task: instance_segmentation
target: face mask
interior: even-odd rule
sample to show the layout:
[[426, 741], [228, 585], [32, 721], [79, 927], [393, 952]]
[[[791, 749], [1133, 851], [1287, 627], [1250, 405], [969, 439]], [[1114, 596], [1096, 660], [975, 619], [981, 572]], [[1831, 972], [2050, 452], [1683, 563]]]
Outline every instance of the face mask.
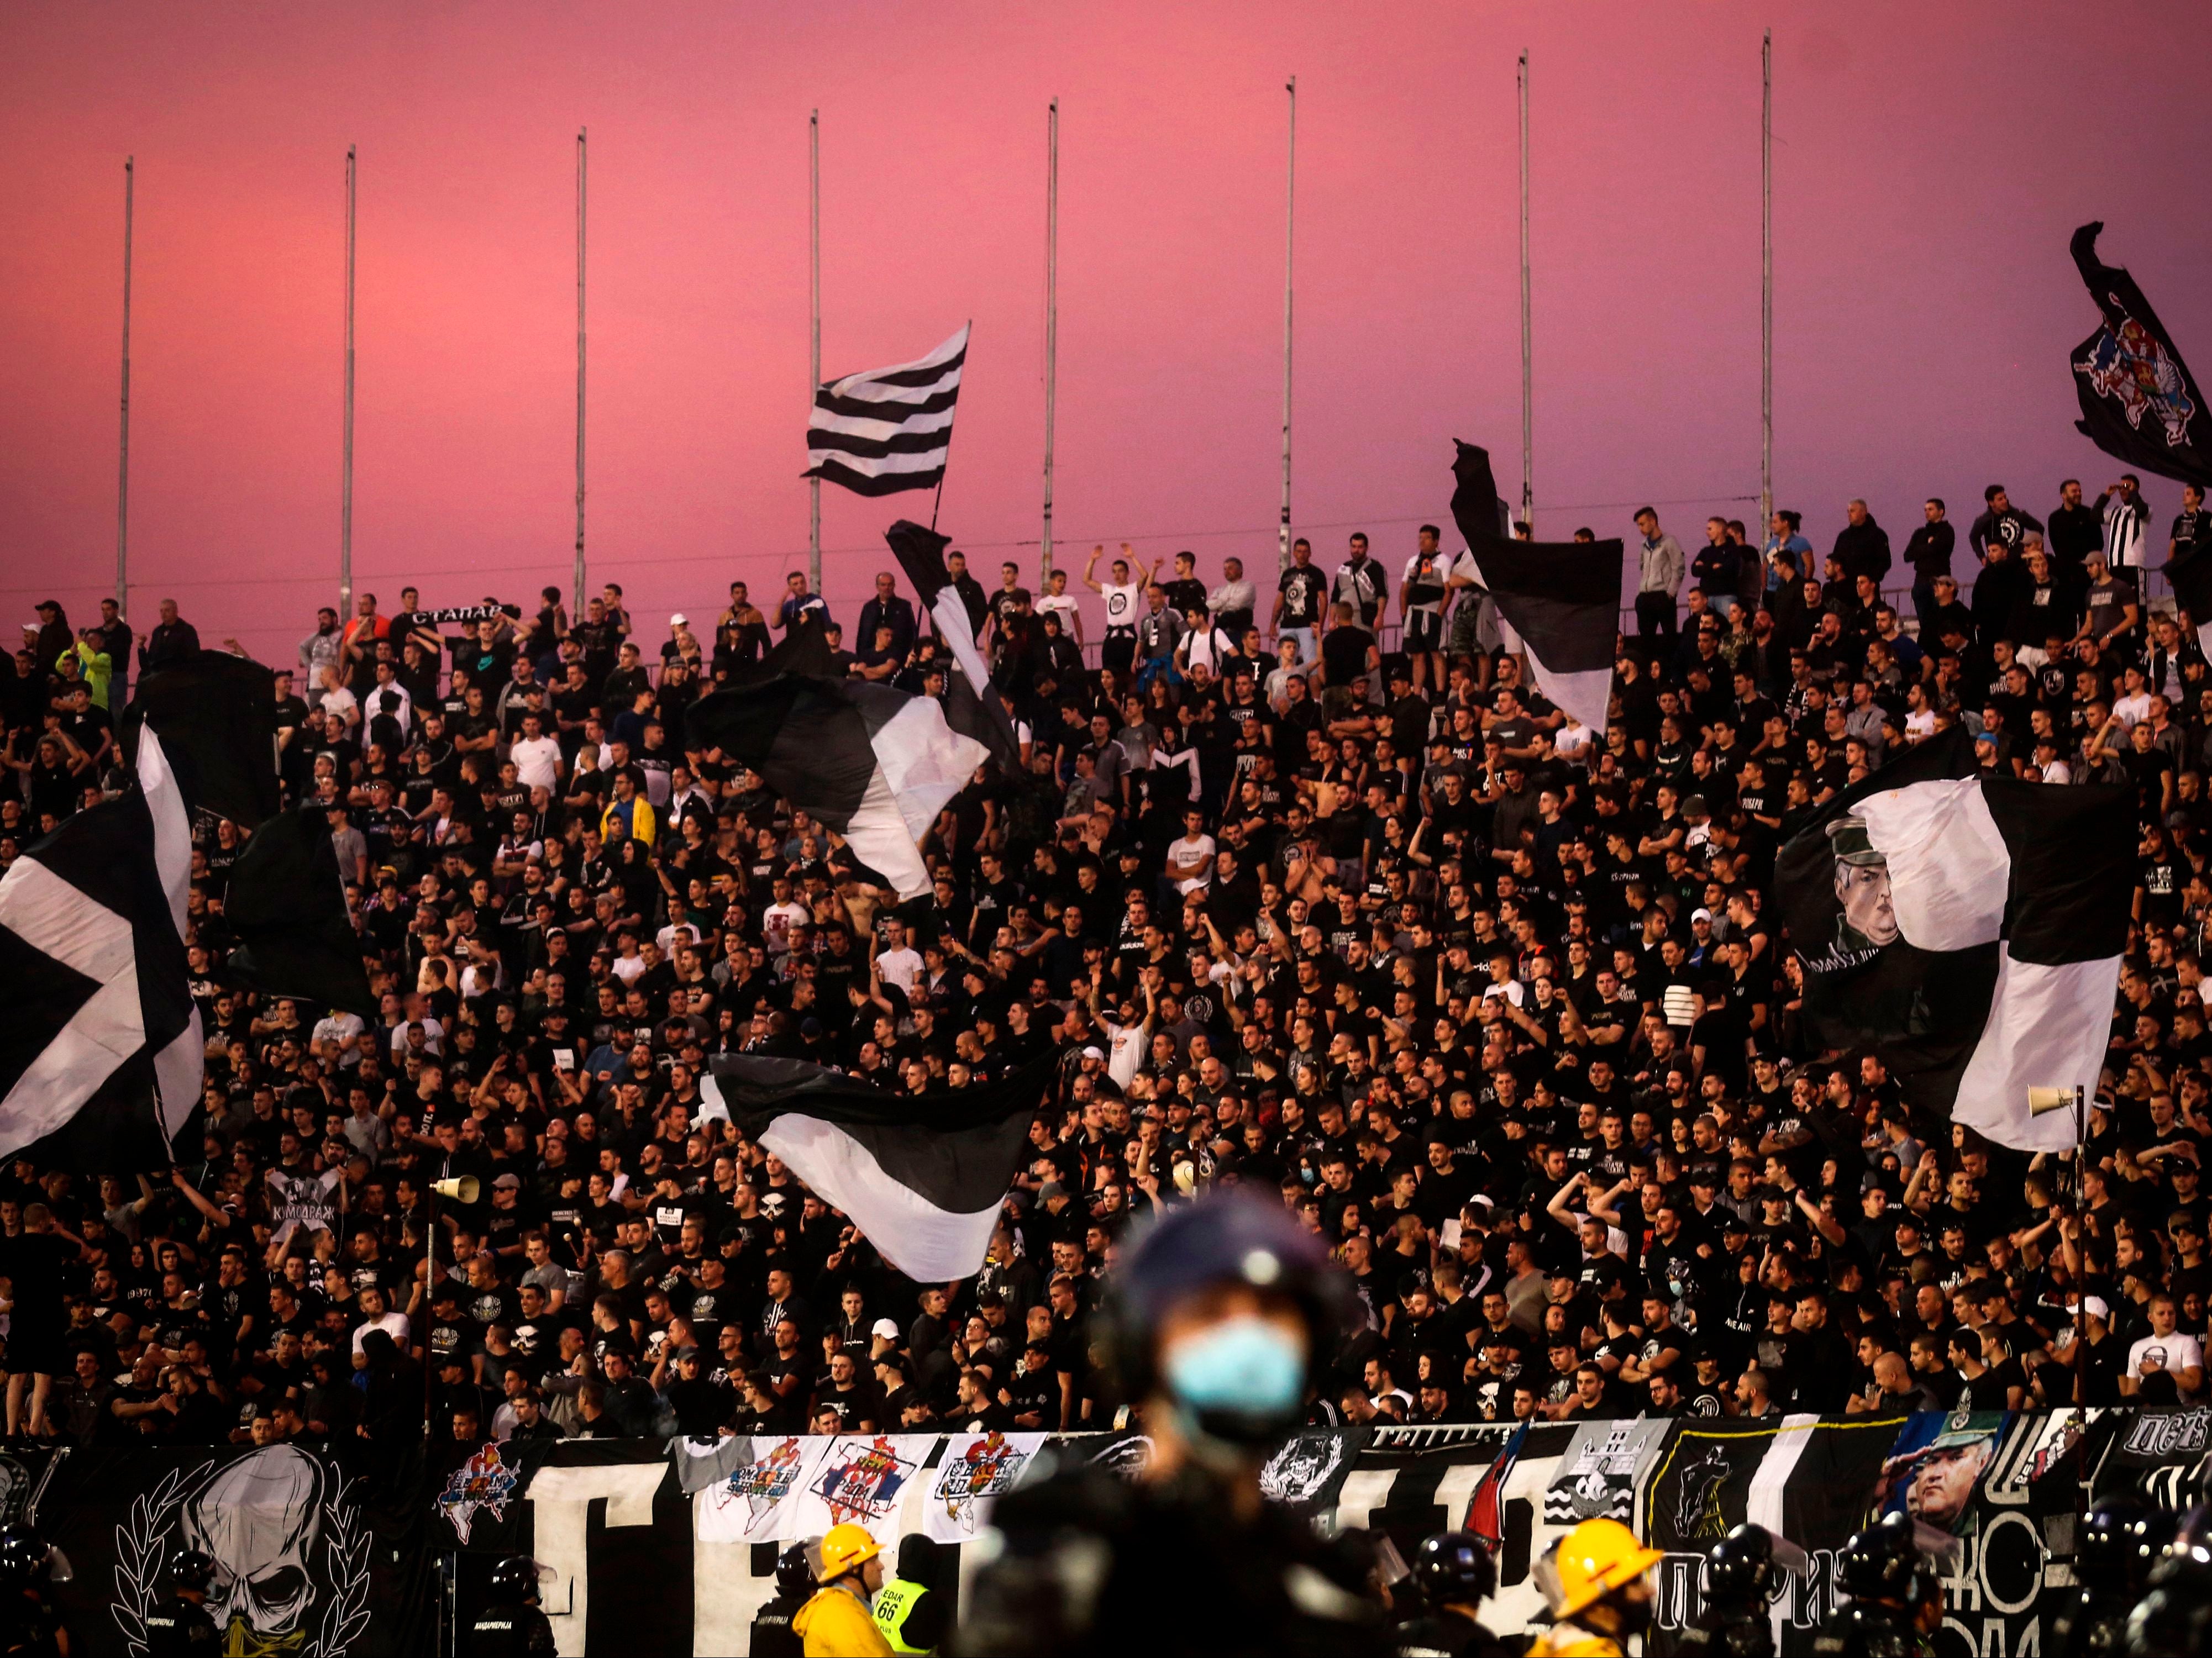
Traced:
[[1296, 1337], [1273, 1324], [1255, 1317], [1232, 1319], [1177, 1345], [1165, 1361], [1163, 1374], [1176, 1401], [1210, 1430], [1218, 1419], [1275, 1424], [1296, 1412], [1303, 1396], [1305, 1366], [1304, 1350]]

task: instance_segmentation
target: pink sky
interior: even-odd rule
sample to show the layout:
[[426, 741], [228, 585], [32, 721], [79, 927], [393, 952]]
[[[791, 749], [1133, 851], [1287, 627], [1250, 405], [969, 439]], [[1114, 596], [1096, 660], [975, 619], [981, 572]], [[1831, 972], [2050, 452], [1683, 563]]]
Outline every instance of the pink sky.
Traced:
[[[1759, 39], [1776, 29], [1777, 491], [1825, 547], [1849, 495], [1865, 495], [1899, 543], [1933, 491], [1964, 521], [1993, 479], [2039, 513], [2068, 471], [2099, 488], [2117, 469], [2076, 435], [2064, 355], [2094, 319], [2064, 248], [2075, 223], [2105, 217], [2106, 258], [2131, 267], [2199, 369], [2212, 361], [2211, 225], [2193, 197], [2212, 131], [2197, 67], [2201, 21], [2179, 6], [2051, 3], [1205, 5], [566, 4], [17, 6], [0, 27], [9, 87], [0, 115], [0, 607], [58, 595], [76, 616], [113, 584], [122, 156], [138, 158], [131, 547], [134, 617], [173, 594], [202, 628], [279, 660], [337, 591], [344, 149], [362, 149], [355, 572], [390, 602], [409, 579], [439, 604], [568, 583], [573, 537], [574, 134], [592, 129], [590, 558], [656, 636], [669, 609], [712, 613], [734, 576], [770, 591], [806, 548], [806, 111], [823, 110], [824, 374], [919, 355], [969, 316], [976, 325], [942, 520], [982, 566], [1036, 550], [1041, 456], [1045, 103], [1063, 105], [1057, 541], [1063, 563], [1101, 541], [1272, 565], [1279, 464], [1285, 76], [1300, 84], [1296, 519], [1332, 564], [1357, 525], [1395, 563], [1423, 518], [1444, 518], [1453, 436], [1489, 443], [1509, 493], [1519, 477], [1514, 54], [1533, 50], [1538, 525], [1625, 534], [1629, 508], [1650, 498], [1686, 544], [1716, 506], [1750, 517], [1759, 485]], [[848, 610], [883, 556], [880, 528], [927, 496], [869, 501], [824, 490], [827, 588]]]

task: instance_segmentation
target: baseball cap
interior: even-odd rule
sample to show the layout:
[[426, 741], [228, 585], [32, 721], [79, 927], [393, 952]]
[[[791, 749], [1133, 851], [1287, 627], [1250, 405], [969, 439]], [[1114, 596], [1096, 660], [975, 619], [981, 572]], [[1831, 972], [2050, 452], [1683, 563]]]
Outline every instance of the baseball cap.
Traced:
[[1106, 1057], [1103, 1050], [1095, 1045], [1087, 1045], [1081, 1051], [1080, 1058], [1090, 1060], [1103, 1060]]
[[510, 1172], [499, 1175], [493, 1181], [495, 1188], [519, 1189], [522, 1183], [520, 1178], [515, 1174]]
[[871, 1335], [893, 1340], [898, 1339], [901, 1333], [896, 1322], [888, 1317], [878, 1319], [871, 1327]]
[[688, 625], [688, 617], [684, 612], [672, 613], [670, 618], [670, 626]]
[[2081, 1304], [2083, 1313], [2087, 1316], [2109, 1321], [2111, 1315], [2107, 1303], [2101, 1297], [2092, 1296], [2084, 1298]]

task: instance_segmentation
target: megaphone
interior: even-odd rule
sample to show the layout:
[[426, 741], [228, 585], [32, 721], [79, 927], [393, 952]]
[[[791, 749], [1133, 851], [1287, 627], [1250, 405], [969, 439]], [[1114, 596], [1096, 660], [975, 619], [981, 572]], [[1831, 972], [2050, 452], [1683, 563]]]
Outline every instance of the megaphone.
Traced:
[[2072, 1108], [2076, 1105], [2077, 1091], [2074, 1088], [2041, 1087], [2032, 1086], [2027, 1090], [2031, 1116], [2039, 1116], [2052, 1111]]
[[478, 1200], [480, 1183], [476, 1176], [465, 1175], [440, 1180], [433, 1182], [432, 1190], [437, 1195], [465, 1206], [474, 1206]]

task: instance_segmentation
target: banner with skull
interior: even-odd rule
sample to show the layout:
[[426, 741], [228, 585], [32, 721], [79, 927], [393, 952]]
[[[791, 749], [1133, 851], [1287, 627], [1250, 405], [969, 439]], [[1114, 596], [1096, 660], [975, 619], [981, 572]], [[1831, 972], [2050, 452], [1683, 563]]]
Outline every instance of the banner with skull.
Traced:
[[223, 1652], [239, 1658], [375, 1658], [404, 1651], [410, 1619], [372, 1616], [373, 1607], [391, 1613], [407, 1596], [389, 1567], [392, 1551], [377, 1546], [362, 1487], [326, 1455], [283, 1443], [235, 1449], [86, 1450], [70, 1452], [37, 1510], [43, 1528], [72, 1563], [73, 1576], [57, 1591], [76, 1652], [143, 1656], [147, 1651], [145, 1617], [171, 1587], [170, 1564], [180, 1550], [198, 1550], [214, 1560], [216, 1576], [207, 1605], [221, 1631]]
[[[1139, 1477], [1151, 1442], [1125, 1435], [967, 1435], [793, 1440], [804, 1479], [744, 1471], [787, 1462], [782, 1438], [699, 1446], [647, 1439], [440, 1446], [429, 1465], [374, 1471], [374, 1485], [326, 1454], [293, 1447], [79, 1450], [0, 1455], [0, 1515], [28, 1519], [68, 1558], [73, 1575], [54, 1586], [74, 1653], [98, 1658], [146, 1658], [145, 1620], [179, 1548], [204, 1551], [217, 1565], [210, 1605], [228, 1658], [380, 1658], [438, 1650], [436, 1571], [452, 1572], [453, 1611], [465, 1619], [483, 1605], [490, 1566], [512, 1552], [538, 1562], [541, 1599], [561, 1654], [746, 1651], [784, 1543], [819, 1526], [796, 1522], [802, 1487], [821, 1505], [883, 1504], [885, 1540], [928, 1531], [957, 1551], [988, 1527], [990, 1497], [1037, 1468], [1073, 1458]], [[1634, 1529], [1665, 1552], [1655, 1652], [1673, 1650], [1698, 1609], [1699, 1557], [1718, 1530], [1749, 1519], [1802, 1548], [1772, 1613], [1779, 1652], [1805, 1654], [1838, 1601], [1838, 1552], [1887, 1496], [1939, 1510], [1960, 1538], [1935, 1647], [1942, 1658], [2037, 1649], [2046, 1597], [2068, 1584], [2078, 1469], [2095, 1467], [2098, 1491], [2136, 1485], [2170, 1507], [2191, 1502], [2209, 1437], [2202, 1412], [2121, 1409], [2094, 1418], [2079, 1454], [2051, 1449], [2063, 1437], [2043, 1412], [1961, 1424], [1943, 1415], [1532, 1425], [1502, 1479], [1498, 1589], [1487, 1620], [1501, 1631], [1530, 1629], [1541, 1611], [1540, 1557], [1580, 1518], [1626, 1496]], [[1408, 1558], [1422, 1535], [1460, 1524], [1513, 1430], [1507, 1423], [1301, 1431], [1266, 1459], [1267, 1494], [1329, 1527], [1376, 1530]], [[745, 1533], [705, 1523], [703, 1505], [740, 1474], [793, 1517]], [[837, 1458], [843, 1473], [823, 1496], [823, 1479]]]

